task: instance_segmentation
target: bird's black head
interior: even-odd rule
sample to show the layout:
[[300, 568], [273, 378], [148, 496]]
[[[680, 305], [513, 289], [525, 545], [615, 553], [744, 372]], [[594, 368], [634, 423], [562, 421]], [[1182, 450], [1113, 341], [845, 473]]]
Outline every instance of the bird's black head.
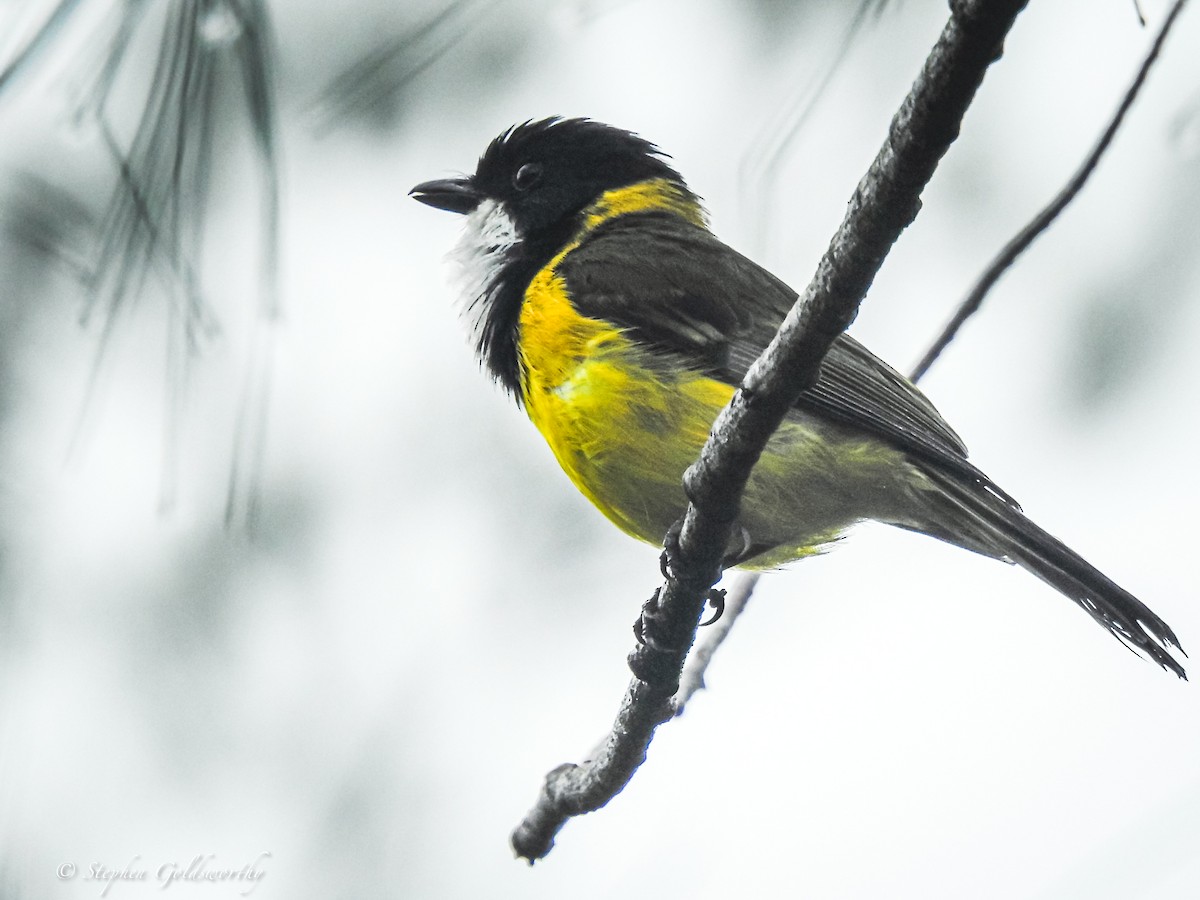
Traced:
[[472, 212], [484, 199], [501, 203], [521, 235], [531, 237], [562, 227], [604, 192], [654, 178], [665, 178], [682, 185], [682, 178], [655, 145], [630, 132], [588, 119], [550, 118], [516, 125], [493, 140], [481, 157], [473, 176], [422, 183], [410, 192], [416, 199], [435, 207], [461, 213]]
[[573, 238], [581, 222], [581, 213], [607, 192], [653, 179], [669, 180], [680, 197], [696, 200], [656, 146], [632, 133], [590, 120], [553, 118], [516, 125], [493, 140], [484, 152], [473, 175], [422, 183], [410, 191], [414, 198], [433, 207], [468, 215], [467, 227], [454, 256], [459, 266], [479, 357], [495, 377], [519, 401], [521, 394], [521, 375], [518, 348], [518, 324], [524, 292], [535, 274]]

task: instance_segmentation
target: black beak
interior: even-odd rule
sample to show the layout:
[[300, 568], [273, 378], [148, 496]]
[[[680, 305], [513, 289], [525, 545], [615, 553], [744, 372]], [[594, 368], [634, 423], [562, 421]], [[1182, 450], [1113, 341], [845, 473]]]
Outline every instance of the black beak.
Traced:
[[436, 208], [456, 213], [465, 214], [474, 210], [483, 198], [469, 177], [428, 181], [415, 186], [410, 192], [410, 196], [423, 203]]

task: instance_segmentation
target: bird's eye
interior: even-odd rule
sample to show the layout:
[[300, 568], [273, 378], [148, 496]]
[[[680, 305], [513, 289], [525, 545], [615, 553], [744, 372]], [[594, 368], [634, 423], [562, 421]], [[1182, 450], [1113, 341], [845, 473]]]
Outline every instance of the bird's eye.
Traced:
[[514, 187], [519, 191], [525, 191], [532, 187], [541, 179], [543, 172], [543, 168], [541, 164], [533, 162], [522, 165], [514, 174], [512, 182]]

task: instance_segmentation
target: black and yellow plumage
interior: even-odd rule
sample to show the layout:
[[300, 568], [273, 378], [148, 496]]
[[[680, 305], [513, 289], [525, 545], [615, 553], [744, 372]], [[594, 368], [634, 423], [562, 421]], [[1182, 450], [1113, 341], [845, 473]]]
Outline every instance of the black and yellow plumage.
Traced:
[[[713, 421], [797, 298], [787, 285], [713, 236], [699, 200], [654, 145], [628, 132], [586, 119], [551, 119], [518, 125], [492, 141], [470, 177], [423, 183], [412, 194], [432, 206], [468, 215], [468, 228], [457, 251], [480, 360], [523, 407], [572, 481], [611, 521], [634, 536], [658, 545], [686, 505], [681, 474], [698, 456]], [[816, 552], [858, 521], [873, 520], [924, 533], [976, 552], [1017, 563], [1071, 598], [1120, 639], [1183, 678], [1184, 670], [1169, 651], [1180, 646], [1169, 626], [1143, 604], [1025, 516], [1017, 504], [968, 461], [966, 447], [919, 390], [851, 337], [842, 334], [822, 363], [820, 377], [772, 437], [747, 485], [727, 564], [768, 569]]]

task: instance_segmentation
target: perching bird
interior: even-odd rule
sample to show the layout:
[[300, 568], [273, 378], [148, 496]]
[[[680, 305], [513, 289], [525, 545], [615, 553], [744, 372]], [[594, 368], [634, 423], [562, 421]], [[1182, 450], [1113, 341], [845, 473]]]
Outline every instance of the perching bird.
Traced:
[[[627, 533], [657, 545], [686, 508], [682, 472], [696, 459], [714, 420], [798, 297], [792, 288], [712, 235], [702, 204], [656, 146], [633, 134], [592, 120], [555, 118], [516, 125], [491, 142], [471, 176], [421, 183], [411, 195], [430, 206], [466, 215], [466, 232], [454, 255], [461, 266], [478, 355], [488, 370], [526, 411], [573, 482], [608, 518]], [[1146, 606], [1024, 515], [1016, 502], [970, 462], [963, 442], [916, 387], [848, 335], [841, 335], [824, 358], [816, 385], [805, 391], [768, 443], [747, 484], [725, 564], [767, 569], [813, 554], [860, 520], [873, 520], [920, 532], [981, 554], [1016, 563], [1072, 599], [1114, 635], [1182, 678], [1185, 671], [1169, 651], [1181, 647], [1170, 627]]]

